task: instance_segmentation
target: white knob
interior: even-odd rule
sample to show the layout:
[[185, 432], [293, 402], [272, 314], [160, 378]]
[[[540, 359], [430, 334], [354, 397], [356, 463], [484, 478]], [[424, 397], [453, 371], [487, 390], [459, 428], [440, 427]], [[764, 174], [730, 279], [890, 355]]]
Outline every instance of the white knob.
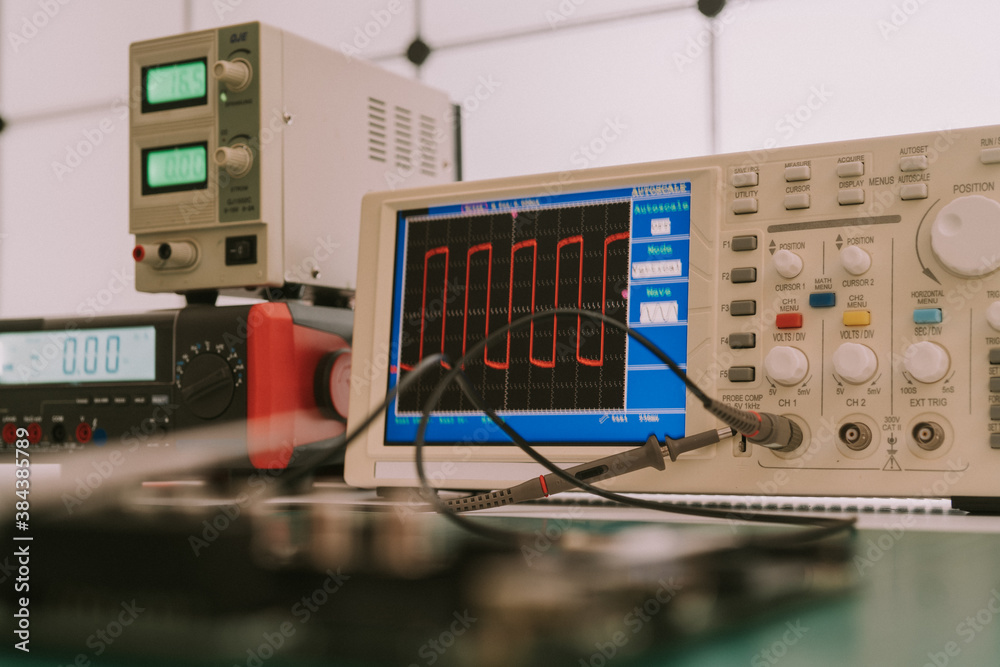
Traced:
[[235, 92], [240, 92], [248, 87], [252, 79], [252, 69], [248, 61], [241, 59], [236, 59], [232, 61], [222, 60], [216, 62], [213, 67], [213, 76], [220, 82], [225, 84], [230, 91]]
[[249, 147], [244, 144], [240, 144], [230, 147], [227, 146], [218, 148], [214, 154], [214, 158], [215, 164], [219, 167], [224, 167], [229, 174], [234, 177], [242, 177], [249, 173], [253, 162], [253, 156]]
[[949, 271], [960, 276], [971, 277], [986, 275], [1000, 268], [1000, 203], [980, 195], [971, 195], [953, 200], [939, 212], [931, 229], [931, 246], [938, 259]]
[[774, 253], [773, 258], [774, 265], [779, 275], [787, 279], [795, 278], [801, 271], [803, 267], [803, 262], [800, 256], [786, 249], [780, 249]]
[[873, 377], [877, 369], [878, 364], [876, 355], [870, 348], [864, 345], [855, 343], [844, 343], [833, 353], [833, 363], [835, 372], [846, 381], [853, 384], [863, 384]]
[[987, 308], [987, 312], [986, 314], [988, 322], [993, 329], [1000, 331], [1000, 301], [995, 301]]
[[765, 370], [768, 376], [777, 383], [788, 386], [800, 383], [805, 377], [808, 370], [808, 361], [804, 353], [796, 348], [787, 346], [779, 346], [772, 349], [767, 355], [764, 362]]
[[852, 275], [860, 275], [868, 271], [871, 266], [872, 260], [868, 252], [856, 246], [848, 245], [843, 248], [840, 253], [840, 260], [845, 270]]
[[941, 346], [935, 343], [927, 341], [921, 341], [911, 345], [906, 349], [904, 357], [904, 367], [915, 379], [923, 383], [934, 383], [944, 378], [950, 368], [950, 360], [947, 351]]

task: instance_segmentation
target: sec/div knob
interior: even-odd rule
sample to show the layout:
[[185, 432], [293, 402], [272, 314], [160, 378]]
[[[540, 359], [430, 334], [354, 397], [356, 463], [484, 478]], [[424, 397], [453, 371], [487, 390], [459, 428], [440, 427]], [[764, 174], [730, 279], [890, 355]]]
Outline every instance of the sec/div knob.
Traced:
[[928, 341], [921, 341], [908, 346], [904, 354], [904, 367], [914, 379], [927, 384], [937, 382], [944, 378], [950, 368], [950, 359], [948, 353], [941, 345]]

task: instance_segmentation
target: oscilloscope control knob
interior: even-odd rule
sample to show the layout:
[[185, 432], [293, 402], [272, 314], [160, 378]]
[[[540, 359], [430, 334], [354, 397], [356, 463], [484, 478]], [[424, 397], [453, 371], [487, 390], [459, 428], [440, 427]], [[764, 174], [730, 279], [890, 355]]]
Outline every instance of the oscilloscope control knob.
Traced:
[[765, 358], [764, 364], [767, 375], [774, 381], [782, 385], [789, 386], [799, 384], [805, 377], [808, 371], [808, 361], [806, 355], [799, 349], [788, 346], [777, 346], [770, 351]]
[[803, 266], [803, 262], [800, 256], [786, 249], [779, 249], [774, 254], [772, 259], [776, 270], [783, 277], [787, 279], [795, 278], [802, 270]]
[[980, 195], [971, 195], [955, 199], [940, 210], [931, 228], [931, 246], [936, 257], [950, 272], [963, 277], [975, 277], [988, 274], [1000, 268], [1000, 203]]
[[950, 359], [948, 353], [941, 345], [928, 341], [920, 341], [909, 346], [904, 353], [904, 367], [917, 381], [927, 384], [937, 382], [944, 378], [950, 368]]
[[214, 154], [214, 160], [217, 167], [224, 168], [232, 176], [237, 178], [242, 177], [248, 174], [253, 164], [253, 155], [249, 146], [242, 144], [238, 144], [233, 146], [224, 146], [217, 149]]
[[213, 67], [213, 76], [220, 82], [225, 84], [228, 89], [233, 92], [239, 92], [246, 89], [249, 85], [252, 79], [252, 69], [249, 62], [240, 58], [231, 61], [225, 60], [220, 60], [215, 63]]
[[839, 346], [832, 358], [835, 373], [851, 384], [863, 384], [873, 377], [877, 369], [878, 364], [876, 355], [868, 346], [856, 343], [846, 343]]
[[987, 317], [987, 321], [994, 330], [1000, 331], [1000, 301], [993, 301], [987, 309], [986, 315]]
[[842, 265], [847, 272], [853, 275], [862, 275], [870, 269], [872, 262], [870, 254], [857, 246], [849, 245], [843, 248], [840, 253], [840, 260]]

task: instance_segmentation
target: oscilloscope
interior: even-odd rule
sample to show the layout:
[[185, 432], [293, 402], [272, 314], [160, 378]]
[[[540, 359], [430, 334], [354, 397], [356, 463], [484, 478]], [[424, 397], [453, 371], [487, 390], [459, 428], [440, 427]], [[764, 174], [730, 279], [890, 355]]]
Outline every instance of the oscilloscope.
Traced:
[[130, 89], [134, 92], [130, 120], [130, 232], [135, 234], [136, 288], [144, 292], [171, 292], [293, 285], [352, 292], [356, 275], [358, 203], [364, 192], [453, 181], [460, 176], [458, 121], [446, 94], [276, 28], [255, 22], [134, 43], [130, 50]]
[[[1000, 223], [1000, 127], [985, 127], [616, 167], [370, 194], [363, 202], [349, 425], [357, 422], [426, 355], [442, 352], [453, 360], [513, 319], [560, 305], [597, 311], [638, 330], [668, 353], [705, 391], [737, 408], [785, 414], [803, 429], [803, 444], [789, 452], [756, 448], [736, 438], [684, 455], [664, 472], [642, 471], [609, 482], [610, 489], [653, 492], [951, 497], [956, 504], [995, 498], [1000, 457]], [[509, 334], [463, 370], [504, 420], [559, 464], [577, 464], [641, 444], [651, 434], [678, 438], [718, 426], [662, 363], [618, 329], [562, 314]], [[455, 388], [450, 386], [428, 423], [427, 470], [437, 486], [456, 489], [502, 488], [543, 473]], [[357, 486], [414, 486], [413, 444], [421, 409], [443, 369], [398, 398], [347, 456], [346, 479]]]

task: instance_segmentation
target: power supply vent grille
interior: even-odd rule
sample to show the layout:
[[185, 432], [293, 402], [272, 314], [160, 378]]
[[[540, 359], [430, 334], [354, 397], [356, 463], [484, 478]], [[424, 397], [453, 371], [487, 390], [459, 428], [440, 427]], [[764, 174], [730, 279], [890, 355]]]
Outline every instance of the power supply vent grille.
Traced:
[[383, 101], [369, 96], [368, 101], [368, 153], [371, 160], [382, 162], [387, 162], [387, 104]]
[[437, 129], [435, 119], [421, 113], [419, 121], [419, 135], [420, 169], [421, 173], [433, 177], [437, 175], [436, 164], [437, 166], [437, 144], [436, 139]]

